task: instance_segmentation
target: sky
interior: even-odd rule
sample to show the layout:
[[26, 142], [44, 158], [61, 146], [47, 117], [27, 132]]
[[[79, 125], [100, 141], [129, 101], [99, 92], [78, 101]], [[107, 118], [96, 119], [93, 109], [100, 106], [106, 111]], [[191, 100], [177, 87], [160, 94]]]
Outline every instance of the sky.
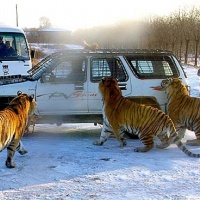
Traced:
[[39, 18], [44, 17], [48, 17], [51, 23], [54, 28], [62, 28], [73, 31], [82, 28], [87, 28], [104, 25], [111, 25], [119, 22], [125, 20], [130, 20], [147, 19], [154, 16], [166, 16], [180, 9], [190, 8], [194, 6], [200, 7], [200, 0], [169, 0], [165, 1], [161, 0], [50, 0], [8, 0], [3, 2], [3, 7], [1, 4], [0, 22], [8, 25], [15, 26], [16, 24], [16, 6], [17, 4], [18, 16], [18, 26], [22, 28], [38, 28], [40, 24]]

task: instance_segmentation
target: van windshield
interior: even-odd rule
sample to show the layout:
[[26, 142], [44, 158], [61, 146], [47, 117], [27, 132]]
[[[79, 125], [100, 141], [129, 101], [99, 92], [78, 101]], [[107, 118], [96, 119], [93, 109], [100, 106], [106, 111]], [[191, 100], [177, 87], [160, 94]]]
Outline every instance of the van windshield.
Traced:
[[11, 33], [13, 32], [7, 33], [2, 33], [1, 31], [0, 36], [0, 60], [30, 60], [28, 47], [27, 44], [25, 37], [22, 33]]
[[171, 56], [161, 56], [157, 55], [147, 56], [141, 56], [138, 55], [134, 56], [125, 56], [125, 57], [128, 62], [131, 69], [139, 78], [146, 79], [160, 79], [173, 77], [177, 77], [179, 76], [178, 72], [179, 73], [174, 62], [174, 61]]

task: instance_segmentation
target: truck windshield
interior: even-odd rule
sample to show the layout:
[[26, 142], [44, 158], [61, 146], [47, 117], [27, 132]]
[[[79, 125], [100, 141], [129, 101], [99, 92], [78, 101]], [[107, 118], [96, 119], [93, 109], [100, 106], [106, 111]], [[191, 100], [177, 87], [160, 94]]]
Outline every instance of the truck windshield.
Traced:
[[30, 59], [29, 54], [29, 52], [25, 36], [21, 33], [2, 33], [1, 31], [0, 36], [0, 60], [28, 60]]

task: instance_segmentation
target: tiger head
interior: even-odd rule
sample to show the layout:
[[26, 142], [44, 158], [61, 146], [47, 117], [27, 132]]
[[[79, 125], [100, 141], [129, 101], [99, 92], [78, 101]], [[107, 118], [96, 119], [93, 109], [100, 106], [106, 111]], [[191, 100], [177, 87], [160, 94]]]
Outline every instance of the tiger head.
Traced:
[[99, 90], [102, 96], [104, 101], [109, 101], [111, 99], [116, 98], [116, 96], [120, 95], [121, 97], [122, 93], [119, 87], [116, 79], [114, 78], [107, 77], [105, 78], [104, 78], [100, 81], [99, 86]]
[[182, 83], [181, 79], [177, 78], [173, 78], [169, 79], [163, 80], [161, 84], [164, 89], [165, 89], [168, 94], [183, 95], [189, 95], [189, 93], [187, 87]]
[[9, 106], [13, 108], [14, 106], [18, 111], [20, 108], [24, 108], [22, 109], [25, 110], [28, 115], [29, 116], [33, 115], [37, 107], [37, 104], [34, 98], [34, 95], [31, 95], [25, 94], [20, 91], [18, 91], [17, 95], [9, 104]]

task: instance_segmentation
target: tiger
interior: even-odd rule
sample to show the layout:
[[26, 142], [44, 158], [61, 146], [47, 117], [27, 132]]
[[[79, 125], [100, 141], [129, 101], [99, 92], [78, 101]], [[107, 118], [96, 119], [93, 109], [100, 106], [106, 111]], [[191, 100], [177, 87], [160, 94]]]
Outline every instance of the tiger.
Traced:
[[155, 147], [162, 148], [166, 148], [173, 142], [177, 145], [179, 149], [183, 151], [187, 156], [200, 158], [200, 154], [195, 154], [188, 150], [183, 144], [178, 136], [174, 125], [172, 121], [167, 114], [160, 110], [156, 108], [142, 104], [138, 104], [123, 96], [116, 79], [108, 77], [103, 79], [99, 83], [99, 92], [101, 93], [103, 100], [103, 126], [99, 140], [93, 143], [95, 145], [103, 145], [108, 138], [111, 134], [113, 132], [115, 136], [119, 141], [121, 147], [126, 146], [126, 139], [122, 136], [124, 135], [124, 131], [128, 131], [130, 133], [137, 134], [144, 146], [135, 148], [134, 151], [139, 152], [146, 152], [150, 150], [154, 147], [154, 137], [156, 137], [162, 142]]
[[173, 78], [171, 79], [164, 80], [162, 85], [165, 90], [167, 94], [168, 101], [167, 102], [167, 110], [168, 114], [172, 120], [181, 139], [184, 137], [186, 129], [193, 131], [194, 131], [196, 138], [197, 139], [191, 140], [187, 140], [185, 144], [195, 146], [200, 146], [200, 99], [198, 98], [193, 97], [189, 96], [189, 92], [187, 88], [182, 82], [179, 78]]
[[89, 44], [84, 40], [83, 42], [84, 44], [84, 48], [85, 50], [96, 51], [98, 48], [99, 50], [99, 45], [97, 43]]
[[0, 111], [0, 151], [5, 150], [3, 149], [7, 148], [7, 158], [5, 163], [6, 167], [11, 168], [15, 168], [14, 155], [17, 150], [22, 156], [28, 152], [24, 146], [21, 140], [21, 139], [23, 135], [27, 124], [28, 118], [28, 116], [30, 116], [35, 112], [37, 105], [36, 101], [32, 95], [24, 94], [20, 91], [18, 91], [17, 95], [9, 104], [6, 108]]

